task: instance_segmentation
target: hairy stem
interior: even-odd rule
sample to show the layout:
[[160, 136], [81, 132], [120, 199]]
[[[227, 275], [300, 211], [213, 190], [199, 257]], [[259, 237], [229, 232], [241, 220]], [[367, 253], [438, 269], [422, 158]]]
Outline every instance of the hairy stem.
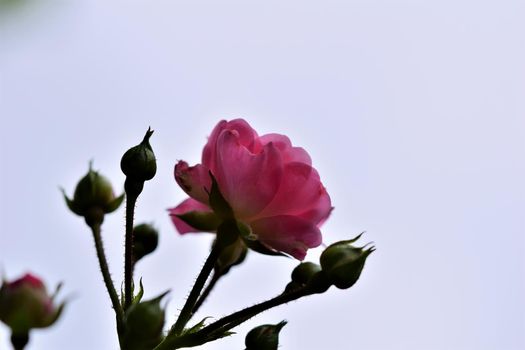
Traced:
[[134, 213], [137, 196], [134, 196], [127, 193], [126, 200], [126, 222], [125, 227], [126, 231], [125, 236], [125, 254], [124, 283], [124, 310], [128, 309], [132, 302], [133, 294], [132, 296], [133, 273], [134, 264], [133, 263], [133, 233]]
[[215, 265], [219, 255], [220, 250], [219, 245], [214, 245], [199, 274], [192, 289], [178, 318], [169, 333], [175, 335], [179, 335], [182, 331], [194, 312], [194, 308], [201, 292], [207, 280]]
[[103, 278], [105, 284], [109, 295], [111, 300], [111, 302], [116, 314], [117, 326], [117, 330], [120, 334], [123, 328], [123, 321], [124, 317], [122, 308], [110, 274], [104, 250], [103, 243], [101, 236], [101, 225], [98, 223], [94, 223], [91, 227], [95, 243], [96, 252]]

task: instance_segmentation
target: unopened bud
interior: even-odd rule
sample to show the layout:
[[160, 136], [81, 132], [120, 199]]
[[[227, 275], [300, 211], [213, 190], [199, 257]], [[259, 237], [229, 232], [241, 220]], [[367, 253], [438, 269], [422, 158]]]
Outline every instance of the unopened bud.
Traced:
[[139, 260], [145, 256], [151, 253], [157, 248], [158, 242], [158, 232], [152, 225], [148, 224], [140, 224], [135, 226], [133, 230], [134, 234], [133, 237], [134, 241], [133, 248], [133, 254], [135, 262]]
[[88, 224], [95, 222], [100, 223], [102, 222], [104, 214], [113, 212], [119, 207], [123, 200], [124, 194], [118, 197], [115, 197], [111, 184], [108, 179], [101, 175], [97, 172], [92, 170], [92, 165], [90, 162], [89, 170], [87, 174], [81, 179], [76, 187], [72, 201], [68, 198], [62, 189], [66, 203], [71, 211], [80, 216], [85, 217]]
[[287, 321], [282, 321], [275, 325], [263, 325], [253, 328], [246, 336], [245, 340], [246, 350], [277, 350], [278, 346], [278, 341], [279, 333], [284, 326], [286, 325]]
[[0, 320], [10, 327], [16, 339], [25, 337], [32, 328], [44, 328], [52, 325], [59, 317], [63, 309], [65, 304], [54, 305], [54, 296], [48, 295], [46, 288], [42, 281], [37, 277], [31, 274], [27, 274], [22, 277], [12, 282], [8, 282], [4, 281], [0, 289]]
[[166, 292], [151, 300], [132, 304], [126, 312], [125, 319], [125, 329], [124, 340], [125, 348], [131, 350], [145, 350], [152, 349], [162, 340], [165, 317], [165, 312], [161, 307], [160, 303], [162, 299], [168, 292]]
[[364, 247], [356, 247], [352, 245], [360, 236], [351, 240], [338, 242], [331, 245], [325, 249], [320, 258], [321, 267], [330, 282], [338, 288], [343, 289], [349, 288], [355, 284], [359, 278], [367, 258], [376, 248], [372, 246], [368, 248]]
[[245, 259], [248, 250], [246, 246], [239, 237], [235, 243], [225, 246], [221, 251], [215, 266], [215, 270], [217, 274], [223, 275], [229, 272], [229, 271], [233, 266], [241, 264]]
[[139, 145], [133, 147], [126, 151], [121, 160], [121, 169], [128, 179], [129, 178], [139, 182], [143, 182], [152, 179], [156, 173], [156, 169], [157, 169], [155, 156], [151, 146], [149, 140], [154, 131], [148, 128], [143, 140]]

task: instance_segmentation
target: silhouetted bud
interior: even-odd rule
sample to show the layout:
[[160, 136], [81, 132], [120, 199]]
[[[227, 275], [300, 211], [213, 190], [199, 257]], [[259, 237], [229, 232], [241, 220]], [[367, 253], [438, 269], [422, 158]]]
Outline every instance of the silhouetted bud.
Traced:
[[62, 189], [63, 194], [67, 205], [71, 211], [80, 216], [85, 217], [86, 221], [90, 225], [94, 222], [102, 223], [104, 214], [113, 212], [119, 207], [123, 200], [124, 194], [118, 197], [115, 197], [111, 184], [108, 179], [101, 175], [97, 172], [92, 170], [92, 164], [90, 163], [88, 173], [81, 179], [76, 187], [72, 201], [67, 197], [64, 190]]
[[341, 289], [345, 289], [349, 288], [355, 284], [359, 278], [367, 258], [376, 248], [372, 246], [366, 249], [366, 247], [356, 247], [351, 245], [362, 235], [360, 235], [352, 240], [336, 242], [325, 249], [320, 258], [321, 267], [330, 282], [337, 287]]
[[158, 242], [158, 232], [152, 225], [148, 224], [140, 224], [135, 226], [133, 230], [134, 236], [133, 254], [135, 262], [139, 260], [143, 257], [153, 252], [157, 248]]
[[148, 128], [143, 140], [139, 145], [133, 147], [126, 151], [121, 160], [121, 168], [126, 177], [142, 182], [152, 179], [156, 173], [156, 169], [157, 169], [155, 156], [151, 146], [149, 140], [154, 131]]
[[165, 317], [165, 312], [161, 307], [160, 303], [162, 299], [168, 292], [166, 292], [151, 300], [132, 304], [126, 312], [125, 319], [125, 332], [123, 340], [124, 344], [124, 348], [131, 350], [151, 350], [162, 340]]
[[275, 325], [263, 325], [253, 328], [246, 336], [245, 340], [246, 350], [277, 350], [278, 346], [278, 341], [279, 333], [284, 326], [286, 325], [287, 321], [282, 321]]
[[321, 266], [317, 264], [310, 262], [303, 262], [298, 265], [293, 271], [291, 277], [293, 282], [295, 282], [301, 285], [305, 285], [309, 282], [313, 275], [321, 271]]
[[241, 264], [245, 259], [248, 250], [246, 246], [239, 237], [235, 243], [225, 246], [221, 251], [215, 266], [215, 270], [217, 274], [224, 275], [229, 271], [231, 267]]

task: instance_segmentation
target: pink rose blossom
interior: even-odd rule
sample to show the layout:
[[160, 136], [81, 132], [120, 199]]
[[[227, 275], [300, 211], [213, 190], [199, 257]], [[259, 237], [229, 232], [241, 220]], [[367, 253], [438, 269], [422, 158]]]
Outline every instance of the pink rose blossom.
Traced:
[[190, 167], [185, 161], [179, 161], [175, 167], [175, 177], [177, 182], [190, 197], [176, 207], [169, 210], [173, 223], [181, 234], [198, 231], [176, 216], [192, 211], [211, 212], [208, 202], [208, 191], [211, 187], [210, 170], [216, 179], [222, 194], [232, 208], [236, 219], [250, 228], [251, 232], [261, 243], [269, 248], [289, 254], [300, 260], [304, 259], [307, 249], [319, 246], [322, 241], [321, 233], [319, 227], [328, 217], [332, 209], [330, 198], [320, 180], [319, 174], [311, 165], [311, 158], [303, 148], [293, 146], [287, 136], [276, 134], [267, 134], [260, 137], [243, 118], [230, 121], [220, 121], [210, 135], [202, 153], [202, 163]]

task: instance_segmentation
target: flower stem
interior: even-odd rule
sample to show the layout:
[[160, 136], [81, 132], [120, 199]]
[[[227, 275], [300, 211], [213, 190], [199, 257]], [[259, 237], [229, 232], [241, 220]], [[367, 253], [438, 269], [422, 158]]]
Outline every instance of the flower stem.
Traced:
[[28, 344], [29, 340], [29, 335], [28, 333], [22, 334], [14, 334], [14, 332], [11, 336], [11, 341], [14, 350], [24, 350], [25, 346]]
[[210, 280], [202, 293], [196, 302], [192, 312], [195, 313], [197, 312], [211, 292], [222, 275], [220, 273], [214, 272]]
[[200, 330], [196, 335], [206, 336], [206, 337], [218, 331], [223, 332], [227, 331], [231, 329], [262, 312], [272, 308], [289, 302], [314, 293], [305, 287], [293, 291], [284, 293], [283, 293], [273, 298], [268, 300], [236, 312], [224, 317]]
[[206, 282], [216, 263], [220, 252], [220, 248], [218, 244], [214, 245], [199, 274], [194, 285], [176, 322], [170, 330], [169, 334], [179, 335], [181, 333], [185, 326], [192, 316], [194, 312], [194, 308], [201, 292]]
[[126, 222], [125, 227], [126, 231], [125, 236], [125, 254], [124, 289], [124, 310], [128, 309], [132, 302], [133, 294], [132, 296], [133, 273], [134, 264], [133, 263], [133, 233], [134, 213], [136, 201], [138, 196], [128, 193], [131, 191], [127, 191], [126, 202]]
[[90, 225], [93, 234], [97, 256], [102, 274], [104, 282], [111, 300], [111, 302], [116, 314], [117, 328], [118, 333], [120, 334], [123, 328], [123, 318], [124, 320], [123, 311], [119, 299], [118, 295], [115, 289], [109, 270], [104, 250], [103, 243], [101, 236], [101, 227], [100, 223], [95, 223]]
[[269, 309], [314, 293], [314, 291], [304, 287], [293, 291], [284, 293], [273, 298], [231, 314], [203, 328], [197, 332], [183, 335], [179, 337], [174, 334], [170, 334], [153, 350], [171, 350], [186, 347], [191, 347], [198, 346], [203, 344], [223, 337], [224, 333], [258, 314]]

